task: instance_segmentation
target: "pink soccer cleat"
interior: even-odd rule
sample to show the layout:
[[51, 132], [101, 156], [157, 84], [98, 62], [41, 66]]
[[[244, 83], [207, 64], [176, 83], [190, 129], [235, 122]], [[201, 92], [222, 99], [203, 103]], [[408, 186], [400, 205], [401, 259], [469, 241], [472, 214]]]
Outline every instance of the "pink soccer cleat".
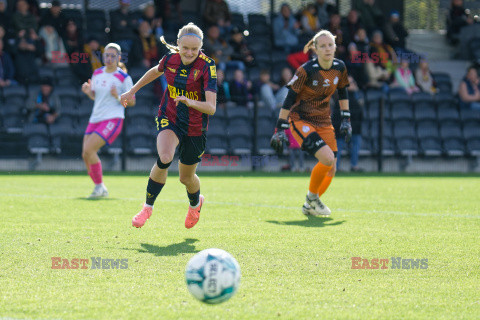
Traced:
[[144, 205], [141, 211], [136, 215], [134, 217], [132, 220], [132, 225], [135, 227], [140, 228], [145, 224], [146, 220], [150, 218], [152, 214], [152, 209], [154, 208]]
[[199, 220], [201, 208], [202, 208], [204, 200], [204, 196], [200, 194], [199, 199], [199, 204], [196, 208], [192, 208], [190, 205], [188, 211], [185, 221], [185, 227], [188, 229], [194, 227]]

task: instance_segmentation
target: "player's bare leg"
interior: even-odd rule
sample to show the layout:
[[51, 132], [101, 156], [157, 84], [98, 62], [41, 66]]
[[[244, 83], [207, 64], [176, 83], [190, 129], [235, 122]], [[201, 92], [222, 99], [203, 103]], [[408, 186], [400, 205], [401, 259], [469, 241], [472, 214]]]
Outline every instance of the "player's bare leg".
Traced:
[[180, 182], [186, 186], [187, 193], [189, 198], [190, 204], [187, 215], [185, 221], [185, 228], [192, 228], [198, 221], [200, 216], [200, 212], [204, 201], [204, 196], [200, 194], [200, 180], [196, 174], [196, 170], [197, 164], [190, 165], [186, 165], [180, 162], [179, 163], [179, 174]]
[[315, 156], [318, 160], [317, 164], [312, 171], [310, 184], [308, 193], [306, 197], [306, 200], [302, 208], [302, 212], [306, 215], [319, 215], [326, 216], [330, 215], [331, 211], [328, 207], [323, 204], [320, 199], [318, 194], [318, 190], [323, 181], [327, 175], [335, 166], [335, 160], [333, 151], [326, 144], [316, 152]]
[[94, 189], [89, 197], [90, 198], [97, 198], [104, 197], [108, 196], [108, 191], [103, 182], [103, 177], [102, 166], [101, 161], [98, 155], [98, 150], [105, 145], [105, 141], [96, 133], [92, 133], [92, 134], [84, 136], [83, 142], [82, 153], [82, 157], [87, 169], [87, 171], [95, 185]]
[[138, 228], [142, 227], [145, 223], [152, 215], [154, 202], [165, 184], [168, 174], [168, 168], [173, 159], [176, 148], [179, 142], [178, 138], [172, 130], [164, 130], [159, 133], [157, 137], [157, 149], [159, 158], [152, 168], [149, 177], [146, 194], [146, 200], [141, 211], [132, 219], [132, 225]]

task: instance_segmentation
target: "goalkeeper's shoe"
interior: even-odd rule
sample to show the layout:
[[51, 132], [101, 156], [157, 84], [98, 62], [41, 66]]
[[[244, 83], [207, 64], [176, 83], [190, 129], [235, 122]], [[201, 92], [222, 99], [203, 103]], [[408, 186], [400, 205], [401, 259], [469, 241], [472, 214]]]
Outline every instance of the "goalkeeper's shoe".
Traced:
[[153, 207], [148, 206], [144, 204], [142, 209], [137, 215], [136, 214], [132, 220], [132, 225], [135, 227], [140, 228], [145, 224], [146, 220], [150, 218], [152, 214]]
[[325, 205], [322, 202], [318, 197], [314, 200], [310, 200], [307, 196], [304, 204], [302, 208], [302, 211], [304, 215], [323, 216], [328, 216], [331, 214], [331, 210]]
[[101, 184], [95, 185], [94, 189], [88, 198], [91, 199], [96, 199], [104, 197], [108, 197], [108, 191], [104, 184], [103, 183]]
[[194, 227], [199, 220], [200, 216], [200, 212], [204, 202], [204, 196], [200, 194], [199, 199], [199, 204], [194, 208], [193, 209], [190, 205], [189, 207], [187, 215], [185, 221], [185, 227], [188, 229]]

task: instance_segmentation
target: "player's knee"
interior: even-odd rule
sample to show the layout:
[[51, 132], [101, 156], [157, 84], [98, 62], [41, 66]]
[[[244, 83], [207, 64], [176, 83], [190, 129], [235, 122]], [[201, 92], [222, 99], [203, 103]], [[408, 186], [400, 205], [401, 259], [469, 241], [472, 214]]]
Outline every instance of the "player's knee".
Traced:
[[161, 154], [157, 160], [157, 166], [161, 169], [167, 169], [171, 164], [173, 160], [173, 156], [167, 155], [163, 155]]
[[168, 164], [172, 162], [173, 160], [173, 155], [166, 153], [162, 153], [160, 154], [159, 155], [159, 160], [164, 164]]
[[92, 155], [92, 150], [88, 149], [89, 148], [84, 148], [82, 151], [82, 157], [83, 159], [87, 159], [91, 157], [90, 156]]
[[331, 166], [333, 167], [335, 163], [335, 157], [333, 152], [328, 146], [324, 146], [319, 150], [318, 151], [315, 155], [319, 162], [326, 166]]

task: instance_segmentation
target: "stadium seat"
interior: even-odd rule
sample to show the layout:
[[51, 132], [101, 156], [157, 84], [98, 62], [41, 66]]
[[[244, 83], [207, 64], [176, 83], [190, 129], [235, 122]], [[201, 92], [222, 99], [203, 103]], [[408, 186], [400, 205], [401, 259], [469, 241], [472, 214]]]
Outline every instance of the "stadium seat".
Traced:
[[370, 128], [370, 122], [367, 120], [362, 120], [361, 128], [361, 132], [362, 138], [370, 138], [372, 135]]
[[[383, 137], [392, 138], [393, 138], [393, 129], [392, 122], [387, 120], [384, 121], [383, 130]], [[370, 128], [371, 136], [374, 137], [378, 137], [379, 127], [379, 121], [372, 121], [370, 124]]]
[[451, 137], [453, 138], [447, 138], [443, 140], [443, 148], [445, 152], [448, 156], [457, 157], [459, 157], [464, 156], [465, 152], [465, 144], [462, 138], [455, 138]]
[[258, 108], [257, 113], [257, 118], [260, 122], [260, 120], [265, 120], [272, 121], [275, 117], [279, 115], [274, 115], [272, 110], [270, 108], [264, 107], [266, 108]]
[[400, 155], [407, 156], [414, 156], [418, 155], [419, 151], [418, 143], [416, 139], [412, 137], [402, 137], [396, 139], [397, 150]]
[[471, 156], [478, 157], [480, 157], [480, 138], [474, 138], [476, 139], [471, 139], [466, 141], [466, 149], [467, 153]]
[[40, 66], [39, 69], [39, 74], [40, 78], [45, 78], [45, 77], [53, 79], [55, 77], [54, 70], [50, 67], [44, 66]]
[[439, 137], [439, 133], [438, 124], [436, 121], [426, 120], [425, 121], [421, 121], [417, 122], [417, 136], [419, 139], [428, 138], [437, 138]]
[[217, 135], [218, 136], [226, 135], [225, 127], [217, 125], [211, 126], [209, 125], [208, 131], [207, 132], [207, 136], [213, 136]]
[[227, 136], [223, 135], [221, 136], [215, 135], [211, 136], [207, 134], [208, 138], [207, 139], [207, 146], [206, 148], [208, 153], [218, 155], [222, 155], [227, 154], [229, 149]]
[[360, 147], [359, 154], [361, 156], [369, 156], [373, 154], [372, 141], [372, 139], [367, 137], [363, 137], [362, 135], [362, 142]]
[[414, 112], [414, 116], [416, 121], [429, 120], [435, 120], [437, 119], [437, 115], [434, 103], [432, 100], [431, 104], [422, 104], [422, 106], [419, 106], [415, 105]]
[[[267, 41], [260, 41], [252, 42], [252, 43], [248, 45], [248, 48], [252, 50], [255, 55], [262, 52], [270, 53], [271, 51], [271, 44], [269, 40]], [[259, 39], [262, 40], [264, 39]]]
[[232, 151], [233, 154], [238, 155], [250, 155], [252, 150], [252, 144], [251, 139], [243, 136], [230, 136], [229, 139], [230, 147]]
[[393, 134], [396, 139], [403, 138], [415, 139], [416, 137], [415, 125], [414, 122], [410, 121], [403, 120], [403, 121], [394, 122]]
[[267, 18], [265, 15], [256, 13], [251, 13], [247, 16], [248, 18], [248, 22], [250, 29], [254, 30], [257, 31], [251, 27], [253, 26], [251, 25], [258, 24], [263, 24], [268, 25]]
[[442, 153], [442, 149], [441, 140], [437, 137], [424, 137], [426, 138], [421, 138], [419, 141], [419, 145], [422, 153], [426, 156], [440, 156]]
[[393, 121], [404, 120], [410, 120], [410, 121], [414, 119], [413, 106], [412, 102], [408, 96], [394, 95], [395, 96], [390, 96], [389, 103], [391, 111], [391, 118]]
[[251, 121], [251, 115], [249, 111], [246, 107], [237, 107], [233, 108], [230, 108], [226, 110], [227, 115], [230, 122], [233, 119], [244, 119], [248, 121]]
[[142, 115], [137, 115], [133, 116], [130, 116], [126, 118], [126, 125], [129, 126], [138, 126], [146, 128], [146, 130], [149, 130], [149, 128], [155, 128], [156, 124], [154, 120], [154, 117], [150, 116]]
[[460, 117], [463, 123], [474, 122], [480, 122], [480, 111], [478, 110], [465, 109], [461, 109], [460, 112]]
[[3, 88], [3, 93], [4, 101], [5, 105], [15, 105], [20, 107], [24, 107], [25, 106], [25, 102], [27, 98], [27, 91], [25, 87], [18, 85], [20, 86], [12, 86]]
[[153, 134], [152, 135], [152, 130], [147, 130], [143, 127], [136, 126], [132, 127], [128, 127], [126, 133], [127, 139], [127, 149], [129, 153], [137, 155], [147, 155], [152, 154], [156, 152], [156, 140]]
[[404, 88], [400, 87], [393, 87], [389, 89], [388, 96], [390, 101], [393, 100], [400, 98], [405, 98], [409, 100], [410, 100], [409, 96]]
[[459, 121], [451, 120], [447, 120], [440, 123], [440, 137], [443, 139], [451, 138], [455, 138], [462, 139], [463, 136], [462, 133], [461, 125]]
[[223, 130], [224, 134], [227, 126], [227, 121], [223, 118], [217, 117], [213, 117], [209, 119], [208, 130], [209, 131], [213, 129], [216, 129]]
[[78, 86], [80, 85], [80, 81], [69, 67], [60, 67], [55, 69], [55, 81], [57, 85], [69, 85]]
[[446, 120], [460, 120], [460, 116], [458, 111], [455, 106], [451, 105], [453, 106], [440, 108], [438, 110], [438, 119], [441, 123], [442, 122]]
[[137, 103], [134, 107], [126, 109], [126, 118], [130, 117], [139, 116], [143, 116], [155, 118], [156, 115], [152, 110], [151, 104], [139, 104], [137, 99]]
[[54, 91], [56, 95], [57, 95], [61, 105], [61, 108], [72, 108], [76, 107], [79, 101], [79, 92], [76, 86], [57, 86]]
[[270, 143], [271, 136], [259, 135], [257, 139], [257, 148], [258, 154], [265, 155], [274, 155], [275, 153], [275, 151], [271, 148]]
[[50, 150], [50, 135], [47, 126], [44, 124], [29, 124], [25, 126], [23, 133], [26, 139], [27, 139], [27, 143], [29, 152], [36, 155], [41, 157], [42, 154], [47, 154]]
[[468, 122], [463, 125], [463, 136], [465, 140], [475, 139], [480, 138], [480, 122], [475, 122], [471, 121], [473, 122]]
[[431, 74], [432, 75], [438, 89], [439, 89], [440, 93], [451, 93], [452, 89], [451, 77], [448, 73], [436, 72]]
[[259, 120], [257, 124], [257, 135], [269, 136], [271, 138], [275, 129], [275, 124], [270, 120], [271, 121], [265, 120]]
[[[383, 149], [382, 151], [382, 155], [387, 156], [393, 156], [395, 153], [395, 144], [393, 138], [385, 137], [383, 137], [382, 142]], [[378, 144], [378, 140], [373, 138], [372, 142], [372, 146], [374, 151], [377, 155], [379, 151]]]
[[188, 22], [192, 22], [201, 28], [203, 27], [203, 21], [202, 17], [199, 13], [195, 12], [183, 12], [182, 15], [184, 21]]

